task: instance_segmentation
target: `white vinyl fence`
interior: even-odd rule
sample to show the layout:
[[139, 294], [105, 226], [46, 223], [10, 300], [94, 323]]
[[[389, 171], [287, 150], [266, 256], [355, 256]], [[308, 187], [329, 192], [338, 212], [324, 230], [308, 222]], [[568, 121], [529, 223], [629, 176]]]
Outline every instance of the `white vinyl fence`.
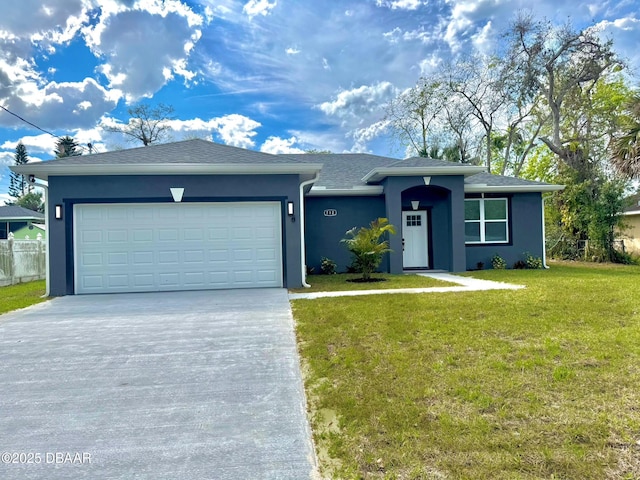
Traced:
[[46, 243], [39, 234], [37, 240], [15, 240], [11, 233], [8, 240], [0, 240], [0, 286], [6, 286], [45, 278], [46, 272]]

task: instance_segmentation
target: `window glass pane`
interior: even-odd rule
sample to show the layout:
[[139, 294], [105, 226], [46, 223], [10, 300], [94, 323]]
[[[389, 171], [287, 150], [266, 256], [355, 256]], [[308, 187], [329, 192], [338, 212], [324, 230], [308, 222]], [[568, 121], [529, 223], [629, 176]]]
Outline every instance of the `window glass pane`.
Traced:
[[491, 200], [486, 198], [484, 203], [485, 211], [485, 220], [506, 220], [506, 200], [502, 199], [497, 199]]
[[465, 200], [465, 220], [480, 220], [480, 200]]
[[466, 222], [465, 225], [465, 242], [478, 242], [481, 240], [480, 235], [480, 222]]
[[490, 223], [485, 223], [485, 242], [502, 242], [507, 241], [507, 226], [506, 222], [494, 222]]

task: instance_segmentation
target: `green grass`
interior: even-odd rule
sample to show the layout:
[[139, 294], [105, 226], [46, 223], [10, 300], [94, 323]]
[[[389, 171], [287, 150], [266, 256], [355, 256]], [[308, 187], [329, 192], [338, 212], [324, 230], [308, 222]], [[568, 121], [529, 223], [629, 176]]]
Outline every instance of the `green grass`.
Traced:
[[640, 471], [640, 267], [587, 264], [553, 264], [550, 270], [491, 271], [473, 272], [474, 277], [527, 285], [525, 290], [354, 297], [293, 301], [294, 311], [314, 434], [325, 478], [448, 479], [639, 479]]
[[363, 283], [349, 282], [346, 280], [356, 279], [362, 276], [359, 274], [336, 274], [334, 275], [311, 275], [307, 277], [307, 281], [311, 286], [311, 288], [290, 289], [290, 292], [297, 293], [307, 293], [331, 291], [364, 290], [390, 289], [405, 288], [422, 288], [446, 286], [452, 286], [455, 284], [417, 275], [404, 275], [374, 274], [371, 278], [381, 278], [386, 280], [379, 282]]
[[8, 286], [0, 287], [0, 314], [32, 305], [44, 301], [41, 297], [45, 292], [45, 281], [43, 280]]

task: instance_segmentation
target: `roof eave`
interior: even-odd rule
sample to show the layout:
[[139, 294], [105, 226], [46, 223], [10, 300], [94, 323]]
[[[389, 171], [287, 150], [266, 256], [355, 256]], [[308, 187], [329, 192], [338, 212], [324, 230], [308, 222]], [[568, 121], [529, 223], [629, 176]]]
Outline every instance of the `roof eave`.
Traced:
[[37, 216], [29, 217], [25, 216], [21, 216], [19, 217], [0, 217], [0, 221], [5, 222], [27, 221], [44, 221], [44, 217], [35, 217]]
[[82, 164], [48, 165], [44, 163], [31, 164], [9, 167], [13, 172], [25, 175], [33, 175], [40, 180], [47, 180], [49, 176], [94, 176], [117, 175], [224, 175], [279, 174], [315, 174], [321, 170], [322, 164], [285, 163], [281, 164], [201, 164], [189, 163], [119, 164]]
[[311, 196], [315, 197], [320, 196], [326, 197], [337, 196], [378, 196], [383, 194], [384, 190], [383, 186], [356, 186], [348, 188], [340, 188], [312, 187], [306, 196]]
[[493, 186], [477, 184], [466, 184], [464, 189], [465, 193], [508, 193], [512, 192], [514, 193], [521, 192], [519, 193], [530, 192], [551, 192], [563, 190], [566, 185], [551, 185], [547, 184], [539, 185], [513, 185]]
[[374, 182], [378, 182], [389, 176], [428, 176], [451, 175], [460, 175], [469, 176], [484, 172], [486, 172], [486, 168], [481, 166], [459, 165], [451, 165], [453, 166], [431, 167], [415, 167], [375, 168], [365, 175], [362, 179], [365, 183]]

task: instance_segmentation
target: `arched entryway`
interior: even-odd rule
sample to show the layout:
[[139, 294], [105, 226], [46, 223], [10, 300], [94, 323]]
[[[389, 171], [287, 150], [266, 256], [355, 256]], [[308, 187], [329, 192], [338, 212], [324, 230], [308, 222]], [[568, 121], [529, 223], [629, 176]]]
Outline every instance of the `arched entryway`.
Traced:
[[450, 190], [439, 186], [422, 185], [413, 187], [402, 191], [402, 224], [401, 229], [403, 252], [403, 270], [435, 269], [451, 270], [451, 213]]

